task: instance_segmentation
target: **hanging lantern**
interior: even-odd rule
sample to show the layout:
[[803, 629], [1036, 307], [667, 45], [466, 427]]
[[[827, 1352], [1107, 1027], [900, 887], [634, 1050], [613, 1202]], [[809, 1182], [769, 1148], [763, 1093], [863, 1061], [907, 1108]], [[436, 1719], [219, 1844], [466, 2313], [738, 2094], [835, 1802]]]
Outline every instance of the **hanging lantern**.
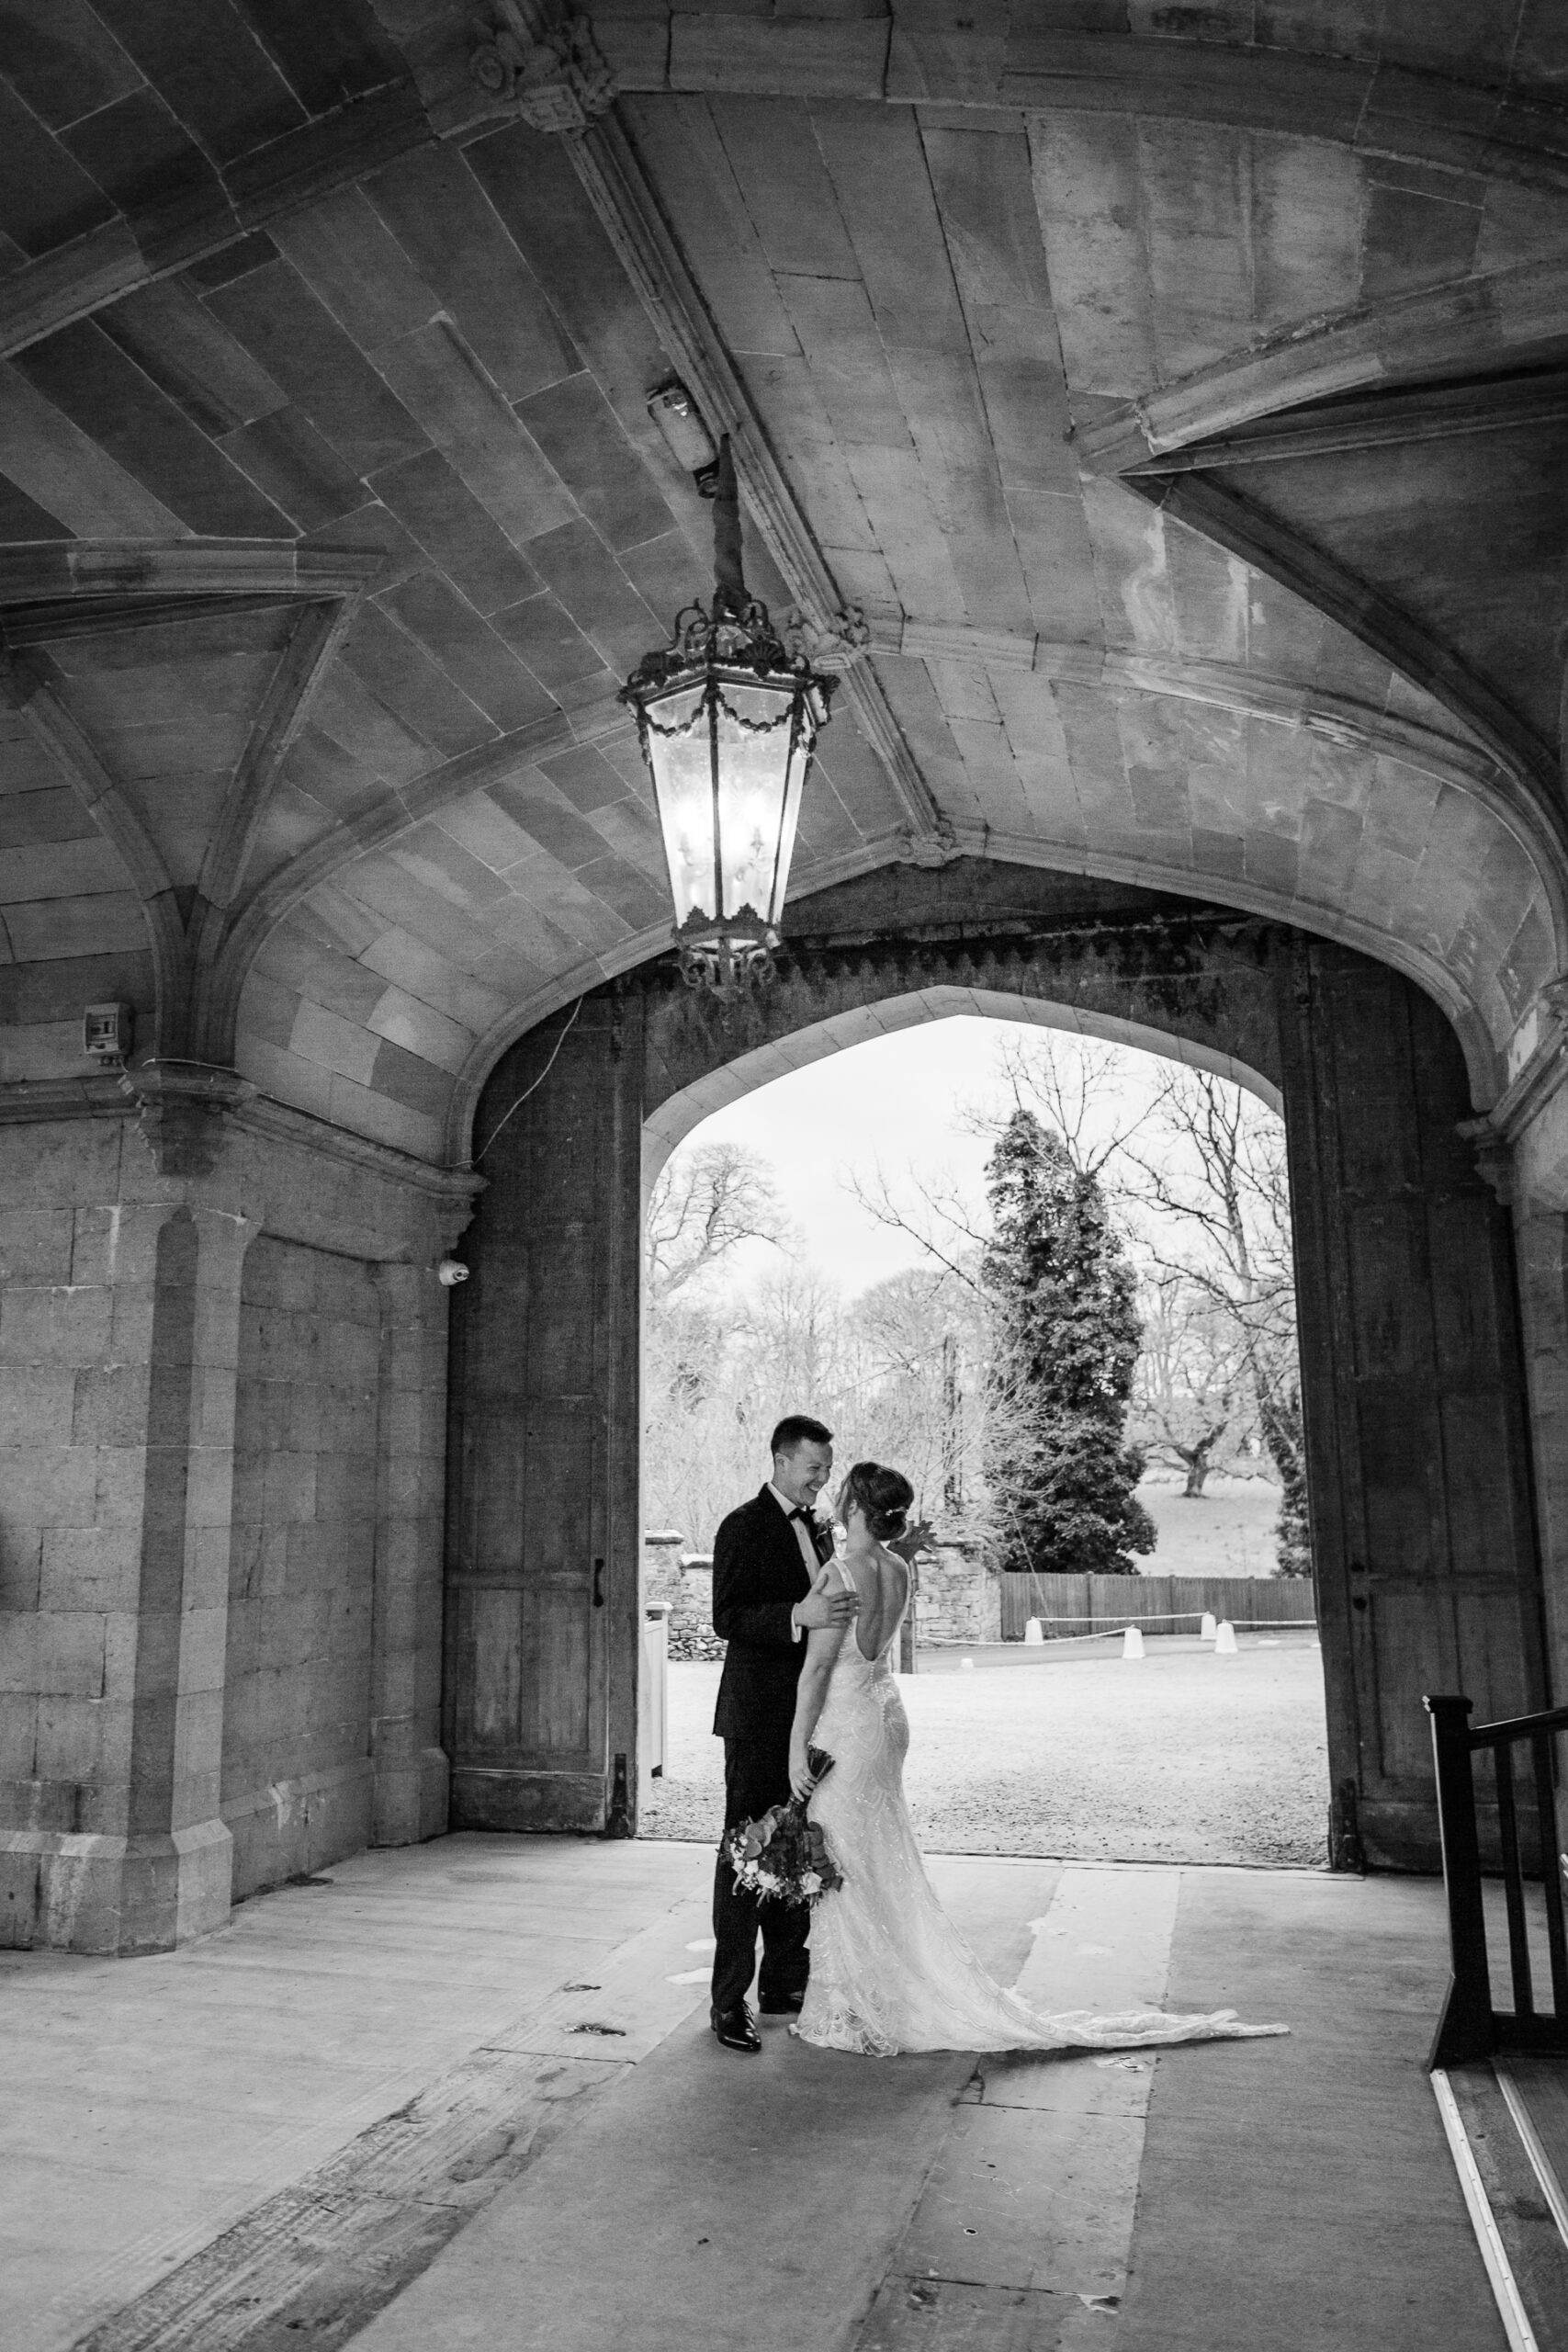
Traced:
[[639, 740], [652, 779], [671, 881], [682, 973], [687, 983], [726, 998], [771, 979], [804, 785], [834, 680], [818, 673], [776, 637], [765, 606], [747, 595], [741, 573], [739, 498], [728, 436], [721, 442], [716, 497], [716, 585], [711, 612], [694, 605], [677, 616], [671, 644], [647, 656], [620, 692], [636, 714]]

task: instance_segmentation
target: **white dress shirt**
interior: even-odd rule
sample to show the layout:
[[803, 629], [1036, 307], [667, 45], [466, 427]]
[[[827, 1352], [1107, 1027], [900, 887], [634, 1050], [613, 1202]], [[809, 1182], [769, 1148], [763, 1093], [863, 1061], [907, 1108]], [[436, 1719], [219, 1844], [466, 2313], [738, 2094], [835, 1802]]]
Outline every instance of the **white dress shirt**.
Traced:
[[[792, 1516], [799, 1507], [770, 1480], [766, 1487], [787, 1516], [791, 1517], [793, 1526], [809, 1577], [814, 1584], [820, 1566], [811, 1535], [805, 1521]], [[792, 1638], [796, 1641], [801, 1640], [804, 1629], [792, 1618]]]

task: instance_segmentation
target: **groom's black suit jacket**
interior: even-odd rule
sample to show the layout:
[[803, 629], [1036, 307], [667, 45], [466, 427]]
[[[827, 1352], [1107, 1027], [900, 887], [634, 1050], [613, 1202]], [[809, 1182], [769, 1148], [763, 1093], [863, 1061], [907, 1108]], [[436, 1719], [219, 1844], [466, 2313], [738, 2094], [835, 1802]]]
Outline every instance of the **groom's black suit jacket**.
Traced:
[[714, 1733], [728, 1740], [792, 1722], [798, 1679], [807, 1646], [806, 1635], [792, 1637], [791, 1610], [812, 1587], [794, 1523], [765, 1485], [757, 1497], [729, 1514], [718, 1528], [714, 1549], [713, 1618], [715, 1630], [728, 1645], [716, 1707]]

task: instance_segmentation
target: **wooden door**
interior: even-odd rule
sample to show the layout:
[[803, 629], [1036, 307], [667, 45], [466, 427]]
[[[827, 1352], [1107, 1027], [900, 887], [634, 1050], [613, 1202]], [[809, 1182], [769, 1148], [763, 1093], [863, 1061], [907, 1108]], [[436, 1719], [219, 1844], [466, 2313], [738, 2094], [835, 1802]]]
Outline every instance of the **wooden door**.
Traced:
[[1511, 1227], [1458, 1127], [1472, 1112], [1460, 1045], [1438, 1007], [1401, 975], [1335, 945], [1299, 942], [1281, 1023], [1314, 1556], [1327, 1696], [1335, 1860], [1426, 1870], [1439, 1864], [1427, 1692], [1461, 1691], [1473, 1699], [1478, 1721], [1543, 1704], [1540, 1567], [1533, 1514]]
[[475, 1134], [479, 1146], [512, 1111], [480, 1163], [489, 1182], [467, 1241], [470, 1277], [454, 1299], [445, 1729], [453, 1768], [453, 1826], [630, 1832], [636, 1800], [637, 1465], [641, 1049], [626, 1052], [626, 1018], [639, 1009], [606, 993], [549, 1021], [504, 1057], [482, 1100]]

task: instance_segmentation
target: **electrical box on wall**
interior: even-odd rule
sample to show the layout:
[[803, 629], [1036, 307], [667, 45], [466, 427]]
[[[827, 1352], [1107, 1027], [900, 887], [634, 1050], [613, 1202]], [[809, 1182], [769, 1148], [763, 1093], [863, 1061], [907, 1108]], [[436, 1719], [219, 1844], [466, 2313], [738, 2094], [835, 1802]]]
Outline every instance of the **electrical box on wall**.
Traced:
[[134, 1029], [134, 1011], [130, 1004], [112, 1002], [86, 1006], [84, 1014], [83, 1051], [88, 1058], [102, 1062], [124, 1061], [131, 1049]]

